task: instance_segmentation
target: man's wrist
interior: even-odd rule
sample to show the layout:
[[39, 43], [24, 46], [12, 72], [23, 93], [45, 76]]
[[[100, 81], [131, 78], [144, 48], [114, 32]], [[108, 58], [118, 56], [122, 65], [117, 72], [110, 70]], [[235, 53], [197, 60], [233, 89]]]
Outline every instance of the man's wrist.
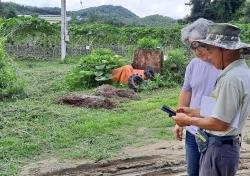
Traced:
[[200, 117], [200, 110], [198, 109], [192, 109], [192, 113], [194, 117]]
[[198, 117], [192, 117], [191, 119], [190, 117], [189, 124], [189, 125], [193, 125], [198, 126], [196, 124], [199, 119], [200, 121], [200, 118]]

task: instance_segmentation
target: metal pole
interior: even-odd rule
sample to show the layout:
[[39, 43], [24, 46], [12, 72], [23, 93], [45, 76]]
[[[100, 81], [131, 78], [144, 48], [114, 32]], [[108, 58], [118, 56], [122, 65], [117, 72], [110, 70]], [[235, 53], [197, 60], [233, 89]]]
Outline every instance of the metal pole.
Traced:
[[61, 0], [61, 60], [63, 61], [65, 59], [66, 53], [66, 46], [67, 44], [65, 40], [67, 34], [66, 33], [67, 29], [66, 22], [66, 0]]

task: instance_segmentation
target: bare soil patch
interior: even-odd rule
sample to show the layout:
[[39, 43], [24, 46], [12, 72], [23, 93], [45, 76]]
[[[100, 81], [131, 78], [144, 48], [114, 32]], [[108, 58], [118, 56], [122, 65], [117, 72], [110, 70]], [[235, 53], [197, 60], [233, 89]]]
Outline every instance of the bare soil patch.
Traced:
[[114, 99], [124, 98], [135, 99], [139, 99], [139, 97], [133, 90], [127, 89], [116, 88], [110, 85], [105, 84], [101, 86], [97, 87], [95, 94], [98, 96], [93, 96], [81, 94], [71, 94], [60, 98], [56, 103], [63, 104], [67, 104], [79, 107], [94, 108], [99, 108], [112, 109], [118, 106], [115, 104]]
[[99, 108], [112, 109], [116, 107], [114, 103], [110, 100], [105, 98], [96, 96], [92, 96], [80, 94], [70, 94], [72, 95], [65, 96], [59, 99], [57, 103], [62, 104], [67, 104], [79, 107], [95, 108]]

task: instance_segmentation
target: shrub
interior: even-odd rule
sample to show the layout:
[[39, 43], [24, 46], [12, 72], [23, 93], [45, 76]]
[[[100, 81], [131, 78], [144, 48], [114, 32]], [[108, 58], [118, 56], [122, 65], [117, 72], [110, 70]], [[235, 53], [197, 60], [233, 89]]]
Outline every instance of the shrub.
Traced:
[[167, 57], [167, 58], [163, 63], [162, 75], [164, 80], [167, 82], [166, 86], [169, 87], [174, 87], [174, 86], [183, 84], [185, 73], [185, 69], [187, 65], [190, 60], [185, 57], [185, 53], [184, 49], [174, 49], [176, 50], [172, 50], [166, 53]]
[[137, 44], [137, 48], [141, 50], [153, 50], [160, 49], [160, 44], [159, 40], [155, 39], [147, 38], [144, 37], [144, 38], [138, 40]]
[[67, 75], [65, 79], [66, 84], [68, 85], [70, 89], [83, 88], [89, 88], [97, 86], [105, 83], [109, 83], [109, 82], [112, 78], [112, 70], [115, 68], [120, 67], [125, 65], [125, 63], [120, 56], [115, 55], [113, 52], [108, 49], [103, 48], [101, 49], [97, 49], [92, 51], [90, 55], [87, 56], [82, 58], [79, 64], [74, 68]]
[[3, 43], [4, 43], [4, 39], [2, 38], [0, 38], [0, 100], [2, 100], [5, 98], [11, 97], [12, 95], [22, 93], [24, 89], [24, 82], [17, 78], [17, 73], [13, 65], [13, 61], [12, 60], [4, 50]]

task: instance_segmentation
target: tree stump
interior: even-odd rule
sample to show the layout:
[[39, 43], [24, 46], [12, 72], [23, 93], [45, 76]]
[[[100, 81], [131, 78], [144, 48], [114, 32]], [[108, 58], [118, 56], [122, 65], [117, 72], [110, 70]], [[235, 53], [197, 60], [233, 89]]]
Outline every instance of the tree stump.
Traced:
[[134, 53], [134, 59], [132, 65], [134, 69], [137, 69], [144, 70], [149, 66], [153, 69], [160, 73], [163, 66], [163, 60], [164, 56], [163, 55], [163, 51], [159, 50], [140, 50], [136, 49]]

